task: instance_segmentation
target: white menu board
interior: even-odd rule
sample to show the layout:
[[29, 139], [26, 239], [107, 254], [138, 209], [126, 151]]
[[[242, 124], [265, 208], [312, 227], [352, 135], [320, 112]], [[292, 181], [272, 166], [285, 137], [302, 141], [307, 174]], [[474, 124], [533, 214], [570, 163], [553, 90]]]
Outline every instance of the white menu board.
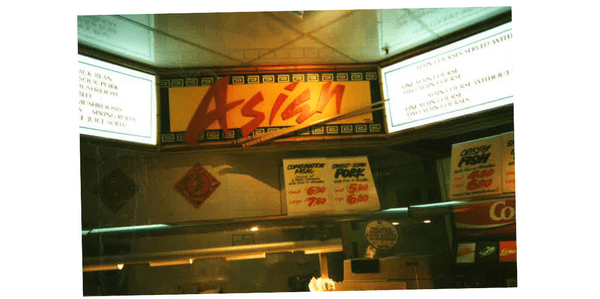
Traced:
[[363, 156], [360, 157], [322, 158], [283, 159], [286, 204], [288, 215], [306, 215], [324, 213], [350, 213], [370, 211], [381, 209], [379, 200], [367, 157]]
[[327, 162], [325, 158], [310, 158], [306, 159], [284, 159], [283, 162], [287, 210], [288, 215], [307, 215], [333, 212], [334, 208], [331, 198], [330, 191], [330, 185], [327, 179]]
[[459, 199], [490, 195], [502, 194], [502, 159], [503, 152], [501, 146], [501, 138], [495, 136], [452, 145], [451, 165], [450, 199]]
[[336, 213], [371, 211], [380, 209], [380, 204], [369, 164], [366, 156], [360, 157], [328, 158], [327, 163], [329, 179]]
[[392, 133], [411, 128], [441, 121], [513, 103], [511, 50], [512, 36], [511, 22], [426, 53], [408, 59], [382, 69], [384, 94], [385, 98], [390, 100], [386, 103], [388, 132]]
[[87, 135], [146, 144], [156, 145], [156, 120], [156, 93], [155, 76], [79, 55], [78, 76], [80, 133]]
[[503, 192], [506, 193], [515, 192], [515, 164], [514, 141], [514, 132], [510, 132], [501, 135], [502, 142], [503, 156], [502, 172]]

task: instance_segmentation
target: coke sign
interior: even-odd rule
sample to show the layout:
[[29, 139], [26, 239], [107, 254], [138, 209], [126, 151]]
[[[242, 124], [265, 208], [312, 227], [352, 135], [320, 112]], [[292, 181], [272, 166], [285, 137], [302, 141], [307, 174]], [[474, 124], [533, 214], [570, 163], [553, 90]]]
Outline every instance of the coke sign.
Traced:
[[502, 262], [516, 262], [517, 257], [516, 254], [516, 241], [501, 241], [499, 245], [500, 250], [499, 255], [499, 261]]
[[459, 206], [454, 208], [455, 223], [458, 235], [465, 237], [488, 236], [511, 236], [516, 235], [516, 220], [515, 199], [504, 199], [500, 200], [490, 201]]

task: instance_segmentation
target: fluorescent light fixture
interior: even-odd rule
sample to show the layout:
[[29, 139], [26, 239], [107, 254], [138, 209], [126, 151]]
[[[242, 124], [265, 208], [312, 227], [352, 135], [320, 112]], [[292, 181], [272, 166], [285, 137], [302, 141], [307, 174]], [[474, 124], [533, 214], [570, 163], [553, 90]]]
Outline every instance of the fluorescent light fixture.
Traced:
[[251, 231], [255, 232], [258, 231], [258, 227], [255, 226], [255, 227], [250, 228], [250, 232]]
[[396, 225], [395, 226], [399, 225], [399, 222], [392, 222], [392, 225]]
[[233, 256], [228, 256], [226, 257], [226, 261], [232, 261], [243, 260], [254, 259], [265, 258], [267, 254], [263, 253], [257, 253], [255, 254], [249, 254]]
[[427, 219], [422, 222], [427, 224], [432, 222], [431, 221], [431, 220]]
[[175, 260], [163, 261], [153, 262], [149, 262], [150, 267], [172, 266], [177, 265], [182, 265], [191, 264], [193, 263], [193, 259], [184, 259], [180, 260]]

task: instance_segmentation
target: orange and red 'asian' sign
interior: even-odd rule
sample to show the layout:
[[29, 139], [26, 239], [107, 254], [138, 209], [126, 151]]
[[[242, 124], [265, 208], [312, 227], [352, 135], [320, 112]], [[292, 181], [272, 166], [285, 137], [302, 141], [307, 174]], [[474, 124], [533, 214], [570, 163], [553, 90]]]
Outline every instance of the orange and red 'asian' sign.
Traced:
[[[211, 84], [197, 84], [199, 80], [186, 80], [186, 85], [175, 79], [161, 80], [161, 111], [167, 111], [161, 119], [161, 143], [186, 143], [192, 145], [208, 141], [227, 141], [282, 128], [312, 123], [319, 120], [336, 116], [364, 107], [381, 100], [375, 72], [362, 72], [350, 78], [341, 73], [331, 74], [295, 74], [277, 75], [277, 77], [290, 76], [294, 80], [272, 80], [252, 81], [251, 77], [261, 77], [248, 75], [239, 82], [241, 76], [232, 75], [215, 80], [211, 76], [206, 80]], [[330, 135], [383, 134], [383, 115], [367, 113], [296, 133], [295, 136]]]

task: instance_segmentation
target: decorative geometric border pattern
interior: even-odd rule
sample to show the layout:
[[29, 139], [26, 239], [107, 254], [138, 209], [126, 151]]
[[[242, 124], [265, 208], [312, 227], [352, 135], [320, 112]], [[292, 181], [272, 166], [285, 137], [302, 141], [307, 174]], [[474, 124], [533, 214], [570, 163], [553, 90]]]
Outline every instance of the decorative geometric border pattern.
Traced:
[[[341, 71], [293, 73], [239, 74], [230, 75], [230, 85], [273, 83], [310, 82], [334, 82], [363, 81], [373, 81], [378, 80], [378, 75], [376, 71], [370, 70], [365, 71]], [[321, 136], [360, 135], [379, 135], [384, 134], [383, 129], [383, 125], [379, 123], [375, 123], [367, 124], [364, 123], [360, 124], [345, 124], [316, 126], [303, 129], [290, 134], [287, 136], [300, 136], [304, 137], [317, 136]], [[204, 86], [211, 86], [220, 77], [212, 76], [204, 77], [176, 78], [162, 78], [159, 83], [160, 88], [170, 88]], [[222, 130], [206, 130], [202, 135], [198, 136], [198, 141], [209, 142], [225, 142], [234, 140], [242, 137], [240, 129], [230, 129], [227, 137]], [[166, 145], [187, 144], [184, 140], [185, 132], [164, 132], [160, 137], [161, 143]], [[258, 136], [262, 134], [275, 131], [286, 127], [268, 127], [264, 128], [257, 128], [250, 136]]]
[[[289, 74], [235, 75], [230, 76], [230, 84], [240, 85], [241, 84], [279, 83], [284, 83], [300, 81], [301, 82], [321, 82], [344, 81], [371, 81], [379, 79], [376, 71], [353, 71], [351, 72], [338, 72], [316, 73], [297, 73]], [[162, 79], [159, 83], [160, 88], [184, 87], [205, 86], [211, 86], [215, 81], [215, 77], [193, 77], [182, 79], [183, 78]]]
[[[336, 125], [316, 126], [303, 129], [290, 134], [289, 136], [313, 136], [336, 135], [344, 134], [363, 135], [372, 135], [383, 134], [382, 128], [381, 124], [345, 124], [341, 125]], [[238, 129], [229, 129], [229, 135], [225, 136], [223, 130], [208, 130], [198, 137], [198, 141], [230, 141], [241, 138], [241, 131]], [[164, 144], [185, 144], [184, 137], [185, 132], [176, 132], [178, 133], [161, 134], [161, 142]], [[256, 137], [266, 133], [276, 131], [287, 127], [261, 127], [250, 133], [251, 136]]]

